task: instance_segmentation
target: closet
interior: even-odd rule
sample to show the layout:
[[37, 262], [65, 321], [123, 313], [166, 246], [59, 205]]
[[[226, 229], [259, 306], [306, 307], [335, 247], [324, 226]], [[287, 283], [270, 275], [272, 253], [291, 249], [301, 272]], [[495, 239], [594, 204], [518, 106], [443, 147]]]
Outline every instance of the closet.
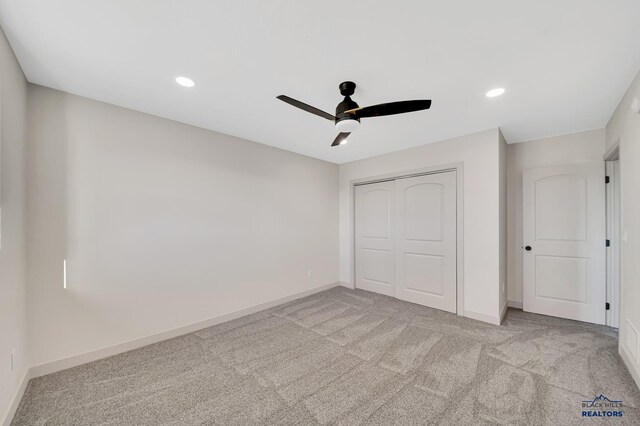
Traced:
[[379, 293], [427, 306], [456, 313], [456, 208], [456, 171], [443, 172], [357, 185], [355, 191], [355, 270], [356, 288]]

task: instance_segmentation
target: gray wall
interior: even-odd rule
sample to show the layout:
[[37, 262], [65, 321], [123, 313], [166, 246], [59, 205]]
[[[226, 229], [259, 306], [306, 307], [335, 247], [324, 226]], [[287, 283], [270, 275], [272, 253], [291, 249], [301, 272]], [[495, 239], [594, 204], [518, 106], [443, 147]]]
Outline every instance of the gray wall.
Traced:
[[[338, 281], [338, 166], [278, 149], [31, 84], [29, 91], [28, 218], [28, 262], [30, 338], [35, 365], [180, 327]], [[63, 289], [63, 259], [67, 259], [67, 290]]]
[[[15, 57], [4, 35], [0, 29], [0, 160], [0, 199], [1, 216], [0, 223], [1, 237], [0, 260], [0, 422], [4, 418], [23, 378], [29, 364], [27, 347], [25, 261], [25, 226], [24, 222], [25, 206], [25, 140], [24, 133], [25, 129], [27, 82]], [[14, 367], [11, 371], [11, 352], [15, 349], [16, 354]]]
[[638, 261], [640, 257], [640, 198], [639, 194], [640, 182], [640, 115], [631, 111], [630, 107], [633, 97], [640, 97], [640, 72], [631, 84], [606, 127], [606, 145], [608, 150], [618, 144], [620, 149], [621, 197], [621, 234], [628, 237], [621, 243], [621, 296], [619, 351], [637, 383], [640, 387], [640, 266]]
[[352, 244], [353, 238], [353, 211], [352, 180], [365, 179], [388, 174], [396, 174], [427, 167], [437, 167], [454, 163], [464, 163], [463, 184], [464, 211], [463, 218], [464, 257], [463, 261], [464, 279], [463, 311], [459, 313], [472, 318], [493, 323], [499, 322], [500, 263], [500, 176], [499, 129], [493, 129], [482, 132], [352, 162], [340, 165], [340, 224], [341, 280], [345, 285], [352, 286], [353, 256]]

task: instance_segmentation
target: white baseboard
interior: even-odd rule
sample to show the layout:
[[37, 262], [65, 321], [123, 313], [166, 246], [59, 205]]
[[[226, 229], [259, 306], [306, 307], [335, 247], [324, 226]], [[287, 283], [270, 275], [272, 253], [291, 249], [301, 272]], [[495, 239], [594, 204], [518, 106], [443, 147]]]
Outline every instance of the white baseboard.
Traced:
[[502, 307], [500, 313], [500, 325], [502, 322], [503, 321], [508, 309], [508, 301], [505, 301], [505, 302]]
[[465, 309], [464, 314], [465, 317], [484, 322], [489, 323], [495, 325], [501, 325], [501, 317], [496, 317], [472, 311]]
[[637, 369], [635, 362], [633, 360], [633, 355], [629, 354], [623, 343], [619, 341], [618, 350], [623, 362], [627, 368], [635, 382], [637, 387], [640, 388], [640, 373]]
[[16, 393], [2, 422], [2, 426], [10, 426], [13, 419], [21, 401], [27, 387], [28, 383], [31, 378], [31, 372], [29, 367], [25, 372], [21, 383], [16, 392]]
[[508, 300], [507, 302], [508, 306], [514, 308], [523, 310], [523, 303], [521, 302], [514, 301]]
[[241, 317], [274, 307], [280, 304], [304, 297], [338, 286], [339, 281], [266, 302], [230, 313], [151, 335], [127, 341], [114, 345], [45, 363], [30, 367], [30, 378], [38, 377], [118, 354], [169, 339], [190, 333]]
[[348, 282], [344, 282], [340, 281], [339, 284], [340, 286], [345, 287], [349, 289], [355, 289], [355, 285], [352, 285], [354, 284]]

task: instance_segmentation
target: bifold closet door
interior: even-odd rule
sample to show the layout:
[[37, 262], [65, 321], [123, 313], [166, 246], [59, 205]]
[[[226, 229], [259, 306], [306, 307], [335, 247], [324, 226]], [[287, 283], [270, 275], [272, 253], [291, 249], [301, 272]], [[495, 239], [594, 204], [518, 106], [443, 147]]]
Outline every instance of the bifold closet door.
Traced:
[[356, 261], [356, 287], [362, 289], [392, 296], [394, 295], [394, 254], [393, 250], [394, 202], [394, 181], [355, 186], [355, 239]]
[[395, 294], [397, 298], [427, 306], [456, 313], [456, 280], [456, 172], [446, 172], [403, 179], [399, 179], [395, 181], [395, 284]]

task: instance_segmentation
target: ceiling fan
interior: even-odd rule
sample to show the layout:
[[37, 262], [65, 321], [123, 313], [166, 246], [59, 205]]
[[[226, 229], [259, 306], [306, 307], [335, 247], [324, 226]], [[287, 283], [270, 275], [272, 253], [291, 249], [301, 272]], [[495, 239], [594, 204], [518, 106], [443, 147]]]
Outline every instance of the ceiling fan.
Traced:
[[313, 114], [334, 122], [335, 126], [339, 133], [331, 145], [336, 146], [345, 143], [348, 136], [358, 128], [361, 118], [366, 118], [399, 114], [429, 109], [431, 104], [431, 100], [413, 100], [394, 102], [381, 104], [365, 107], [361, 107], [349, 97], [354, 94], [356, 83], [349, 81], [344, 81], [339, 86], [340, 93], [346, 98], [336, 106], [335, 116], [309, 105], [285, 95], [279, 95], [277, 98], [291, 105]]

